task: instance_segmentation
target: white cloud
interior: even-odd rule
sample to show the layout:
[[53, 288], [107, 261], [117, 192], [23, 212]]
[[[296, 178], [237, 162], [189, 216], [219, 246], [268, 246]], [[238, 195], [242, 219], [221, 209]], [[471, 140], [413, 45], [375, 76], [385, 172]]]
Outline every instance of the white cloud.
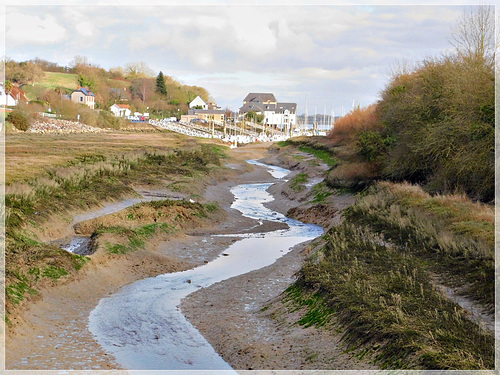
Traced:
[[56, 17], [52, 15], [40, 16], [29, 15], [18, 12], [13, 12], [6, 15], [6, 33], [5, 37], [6, 43], [9, 47], [18, 46], [28, 44], [37, 44], [44, 45], [57, 43], [63, 40], [66, 35], [66, 30], [64, 27], [60, 26]]
[[309, 68], [304, 68], [297, 71], [297, 75], [313, 79], [322, 80], [334, 80], [341, 79], [347, 77], [351, 77], [353, 78], [358, 75], [359, 72], [354, 71], [349, 67], [337, 70], [331, 70], [315, 67], [307, 67]]
[[95, 31], [95, 29], [93, 25], [89, 22], [84, 21], [76, 24], [75, 27], [76, 31], [81, 35], [85, 37], [90, 37], [94, 35]]

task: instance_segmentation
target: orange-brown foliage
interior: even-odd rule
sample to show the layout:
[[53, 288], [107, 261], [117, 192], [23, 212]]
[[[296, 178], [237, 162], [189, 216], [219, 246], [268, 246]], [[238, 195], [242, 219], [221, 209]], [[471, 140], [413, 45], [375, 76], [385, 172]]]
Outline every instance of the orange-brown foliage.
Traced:
[[366, 107], [354, 109], [346, 115], [335, 122], [334, 128], [329, 132], [328, 136], [332, 141], [336, 145], [355, 142], [358, 134], [363, 131], [368, 130], [376, 130], [381, 128], [382, 126], [379, 120], [378, 112], [376, 103]]

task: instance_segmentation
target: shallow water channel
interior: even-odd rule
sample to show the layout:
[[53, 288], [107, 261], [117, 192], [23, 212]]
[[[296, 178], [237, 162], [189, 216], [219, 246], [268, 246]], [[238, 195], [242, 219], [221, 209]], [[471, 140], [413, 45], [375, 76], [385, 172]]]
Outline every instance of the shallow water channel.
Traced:
[[[323, 231], [321, 227], [296, 221], [265, 207], [264, 204], [273, 200], [272, 196], [266, 191], [273, 183], [260, 183], [234, 186], [231, 190], [235, 197], [231, 207], [241, 211], [243, 215], [260, 221], [265, 220], [285, 222], [289, 229], [263, 233], [229, 235], [242, 238], [235, 242], [213, 261], [197, 268], [181, 272], [166, 274], [136, 282], [123, 288], [117, 293], [101, 300], [90, 316], [89, 328], [97, 341], [105, 350], [113, 354], [122, 366], [130, 370], [232, 370], [230, 366], [221, 358], [199, 332], [185, 318], [179, 308], [182, 299], [195, 291], [226, 279], [268, 266], [285, 254], [296, 244], [313, 239], [321, 235]], [[277, 167], [264, 165], [276, 179], [285, 177], [290, 171]], [[263, 164], [253, 161], [248, 161], [255, 165]]]

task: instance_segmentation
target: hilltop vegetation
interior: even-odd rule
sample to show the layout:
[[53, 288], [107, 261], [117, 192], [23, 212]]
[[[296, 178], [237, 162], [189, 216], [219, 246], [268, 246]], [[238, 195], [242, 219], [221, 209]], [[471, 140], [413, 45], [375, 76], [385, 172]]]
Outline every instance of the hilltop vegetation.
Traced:
[[[157, 90], [157, 75], [143, 62], [127, 64], [123, 67], [117, 67], [107, 70], [89, 62], [87, 58], [77, 55], [68, 67], [63, 67], [51, 62], [40, 59], [18, 62], [7, 60], [5, 66], [6, 86], [13, 84], [23, 88], [32, 104], [26, 108], [15, 108], [32, 122], [33, 113], [50, 109], [52, 113], [56, 113], [66, 119], [76, 120], [78, 113], [84, 123], [93, 126], [115, 128], [119, 128], [122, 124], [110, 117], [109, 107], [115, 103], [130, 105], [132, 112], [148, 112], [153, 117], [164, 117], [179, 116], [187, 113], [189, 103], [198, 95], [208, 102], [210, 98], [209, 93], [202, 87], [185, 85], [179, 82], [172, 77], [162, 73], [162, 77], [164, 90]], [[79, 86], [88, 87], [95, 95], [95, 102], [97, 111], [91, 111], [86, 107], [62, 99], [62, 95], [68, 95]]]
[[[340, 152], [347, 156], [351, 165], [332, 172], [331, 181], [340, 180], [355, 169], [365, 171], [359, 179], [383, 178], [395, 181], [407, 181], [423, 185], [430, 193], [447, 193], [462, 192], [474, 199], [489, 202], [494, 199], [494, 179], [495, 77], [492, 55], [495, 49], [485, 47], [486, 42], [494, 43], [483, 35], [482, 39], [476, 37], [477, 43], [459, 47], [454, 54], [438, 58], [430, 58], [411, 67], [404, 67], [394, 74], [382, 93], [382, 99], [377, 103], [365, 108], [357, 108], [336, 123], [334, 129], [328, 136], [332, 145], [341, 148]], [[473, 19], [469, 19], [467, 24], [469, 29], [462, 32], [474, 35], [477, 30], [473, 29]], [[467, 39], [468, 35], [459, 34], [456, 38]], [[492, 13], [483, 15], [487, 21]], [[487, 9], [480, 8], [479, 12], [487, 12]]]

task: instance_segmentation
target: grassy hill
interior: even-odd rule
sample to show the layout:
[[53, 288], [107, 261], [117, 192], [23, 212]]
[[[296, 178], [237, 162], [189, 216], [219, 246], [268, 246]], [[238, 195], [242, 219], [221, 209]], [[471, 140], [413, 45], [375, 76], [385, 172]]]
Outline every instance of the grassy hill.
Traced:
[[78, 76], [79, 75], [75, 74], [52, 72], [45, 72], [45, 76], [38, 82], [31, 85], [27, 84], [22, 87], [25, 92], [27, 96], [30, 100], [37, 100], [46, 90], [60, 88], [68, 90], [75, 90], [78, 86]]

